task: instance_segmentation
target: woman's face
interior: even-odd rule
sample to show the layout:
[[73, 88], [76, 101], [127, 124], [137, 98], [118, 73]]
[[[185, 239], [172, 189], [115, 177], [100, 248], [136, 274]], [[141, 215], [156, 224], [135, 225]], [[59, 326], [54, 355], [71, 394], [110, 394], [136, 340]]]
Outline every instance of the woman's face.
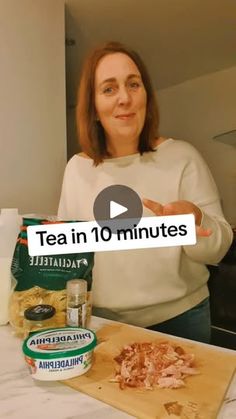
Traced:
[[147, 97], [145, 88], [142, 81], [141, 75], [135, 63], [130, 57], [123, 53], [113, 53], [103, 57], [98, 63], [95, 74], [95, 105], [97, 116], [105, 131], [107, 139], [116, 140], [121, 140], [123, 139], [138, 142], [140, 134], [143, 128], [146, 114], [146, 107]]

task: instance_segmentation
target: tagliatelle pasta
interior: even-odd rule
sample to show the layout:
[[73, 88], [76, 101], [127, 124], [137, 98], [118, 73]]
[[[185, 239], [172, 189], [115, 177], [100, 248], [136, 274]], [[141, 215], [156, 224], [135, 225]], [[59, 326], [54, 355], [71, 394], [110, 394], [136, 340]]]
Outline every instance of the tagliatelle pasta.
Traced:
[[48, 291], [45, 293], [44, 304], [47, 304], [52, 306], [56, 308], [57, 312], [60, 312], [65, 311], [66, 305], [66, 291], [64, 290], [60, 290], [62, 291], [57, 291], [51, 292], [53, 291]]
[[[32, 288], [24, 291], [14, 291], [11, 296], [10, 300], [9, 311], [9, 321], [11, 325], [14, 329], [15, 333], [18, 337], [22, 337], [25, 335], [24, 322], [24, 313], [26, 309], [33, 306], [41, 304], [45, 304], [53, 306], [57, 311], [53, 317], [53, 327], [62, 327], [66, 326], [66, 306], [67, 298], [65, 289], [57, 291], [53, 290], [47, 290], [36, 286]], [[87, 293], [87, 325], [90, 319], [92, 310], [92, 306], [91, 291]]]
[[51, 305], [56, 309], [56, 313], [53, 318], [53, 327], [64, 327], [66, 324], [66, 290], [55, 291], [53, 290], [47, 290], [36, 286], [32, 288], [24, 291], [14, 291], [11, 296], [10, 300], [9, 313], [9, 321], [11, 325], [14, 328], [16, 336], [23, 337], [25, 332], [24, 327], [24, 313], [27, 308], [40, 304], [47, 304]]
[[31, 325], [34, 328], [47, 327], [47, 325], [52, 323], [52, 327], [62, 327], [66, 325], [67, 294], [66, 295], [67, 282], [72, 279], [85, 279], [87, 282], [88, 298], [87, 313], [87, 319], [91, 314], [91, 299], [92, 277], [92, 270], [94, 262], [94, 254], [85, 252], [78, 253], [37, 256], [30, 256], [28, 250], [28, 240], [27, 229], [29, 226], [44, 225], [46, 229], [48, 224], [69, 222], [55, 219], [51, 217], [30, 217], [23, 217], [23, 221], [14, 251], [11, 268], [11, 272], [15, 282], [15, 287], [10, 299], [9, 316], [9, 320], [15, 331], [18, 336], [25, 336], [24, 329], [26, 329], [28, 319], [24, 319], [24, 314], [25, 310], [38, 305], [48, 305], [54, 307], [56, 311], [50, 318], [50, 322], [44, 322], [44, 325], [35, 323]]

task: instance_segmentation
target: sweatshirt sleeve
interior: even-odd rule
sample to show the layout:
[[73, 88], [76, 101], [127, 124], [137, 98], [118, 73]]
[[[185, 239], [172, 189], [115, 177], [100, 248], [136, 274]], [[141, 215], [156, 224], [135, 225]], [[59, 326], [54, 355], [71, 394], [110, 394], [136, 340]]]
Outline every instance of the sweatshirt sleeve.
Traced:
[[225, 219], [221, 208], [219, 195], [214, 181], [209, 169], [201, 156], [195, 148], [189, 145], [189, 153], [186, 165], [183, 173], [180, 190], [180, 199], [190, 201], [199, 207], [203, 214], [201, 225], [204, 229], [211, 228], [212, 234], [208, 237], [197, 237], [197, 242], [195, 245], [183, 246], [185, 253], [193, 260], [200, 263], [209, 264], [216, 264], [223, 258], [230, 246], [233, 239], [233, 235], [231, 227]]
[[63, 179], [62, 187], [61, 192], [59, 204], [58, 208], [58, 212], [57, 214], [60, 219], [66, 219], [66, 215], [68, 211], [67, 208], [66, 190], [66, 171], [65, 171]]
[[73, 186], [73, 177], [71, 174], [72, 158], [67, 164], [64, 174], [61, 191], [60, 199], [58, 209], [58, 214], [57, 212], [58, 218], [59, 218], [63, 220], [69, 220], [73, 219], [72, 211], [73, 207], [73, 199], [74, 195]]

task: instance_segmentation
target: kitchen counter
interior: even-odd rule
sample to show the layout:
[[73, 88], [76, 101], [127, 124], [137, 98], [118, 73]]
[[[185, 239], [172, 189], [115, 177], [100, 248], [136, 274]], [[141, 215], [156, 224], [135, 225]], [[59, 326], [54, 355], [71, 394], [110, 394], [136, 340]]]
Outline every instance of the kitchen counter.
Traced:
[[[58, 382], [47, 382], [37, 381], [31, 378], [24, 360], [21, 349], [22, 341], [14, 336], [12, 332], [12, 328], [9, 325], [0, 327], [0, 348], [1, 353], [0, 362], [0, 419], [48, 419], [53, 417], [59, 419], [131, 419], [131, 416], [112, 407], [72, 389]], [[232, 419], [236, 418], [236, 375], [234, 378], [225, 397], [225, 401], [218, 415], [218, 419]], [[93, 316], [90, 329], [97, 330], [110, 321]], [[177, 416], [171, 414], [170, 419], [177, 419]], [[223, 349], [217, 348], [217, 350], [227, 351], [227, 349]]]

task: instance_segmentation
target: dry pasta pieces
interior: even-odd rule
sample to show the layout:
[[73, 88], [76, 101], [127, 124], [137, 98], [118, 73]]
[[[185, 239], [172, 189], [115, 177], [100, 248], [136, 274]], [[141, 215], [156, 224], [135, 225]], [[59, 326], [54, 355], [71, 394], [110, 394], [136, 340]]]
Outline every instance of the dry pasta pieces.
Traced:
[[16, 281], [16, 285], [10, 299], [9, 312], [9, 320], [15, 331], [18, 336], [24, 336], [23, 323], [24, 325], [24, 311], [28, 308], [40, 304], [48, 304], [56, 308], [55, 321], [55, 327], [61, 327], [66, 325], [66, 284], [68, 280], [78, 278], [85, 279], [87, 282], [88, 295], [87, 296], [87, 303], [88, 318], [91, 314], [91, 307], [92, 303], [91, 298], [92, 274], [92, 270], [94, 262], [94, 254], [91, 252], [42, 256], [29, 256], [28, 252], [27, 235], [27, 227], [30, 225], [36, 225], [53, 223], [58, 221], [51, 221], [47, 219], [24, 217], [20, 232], [17, 241], [13, 257], [11, 269], [13, 277]]

